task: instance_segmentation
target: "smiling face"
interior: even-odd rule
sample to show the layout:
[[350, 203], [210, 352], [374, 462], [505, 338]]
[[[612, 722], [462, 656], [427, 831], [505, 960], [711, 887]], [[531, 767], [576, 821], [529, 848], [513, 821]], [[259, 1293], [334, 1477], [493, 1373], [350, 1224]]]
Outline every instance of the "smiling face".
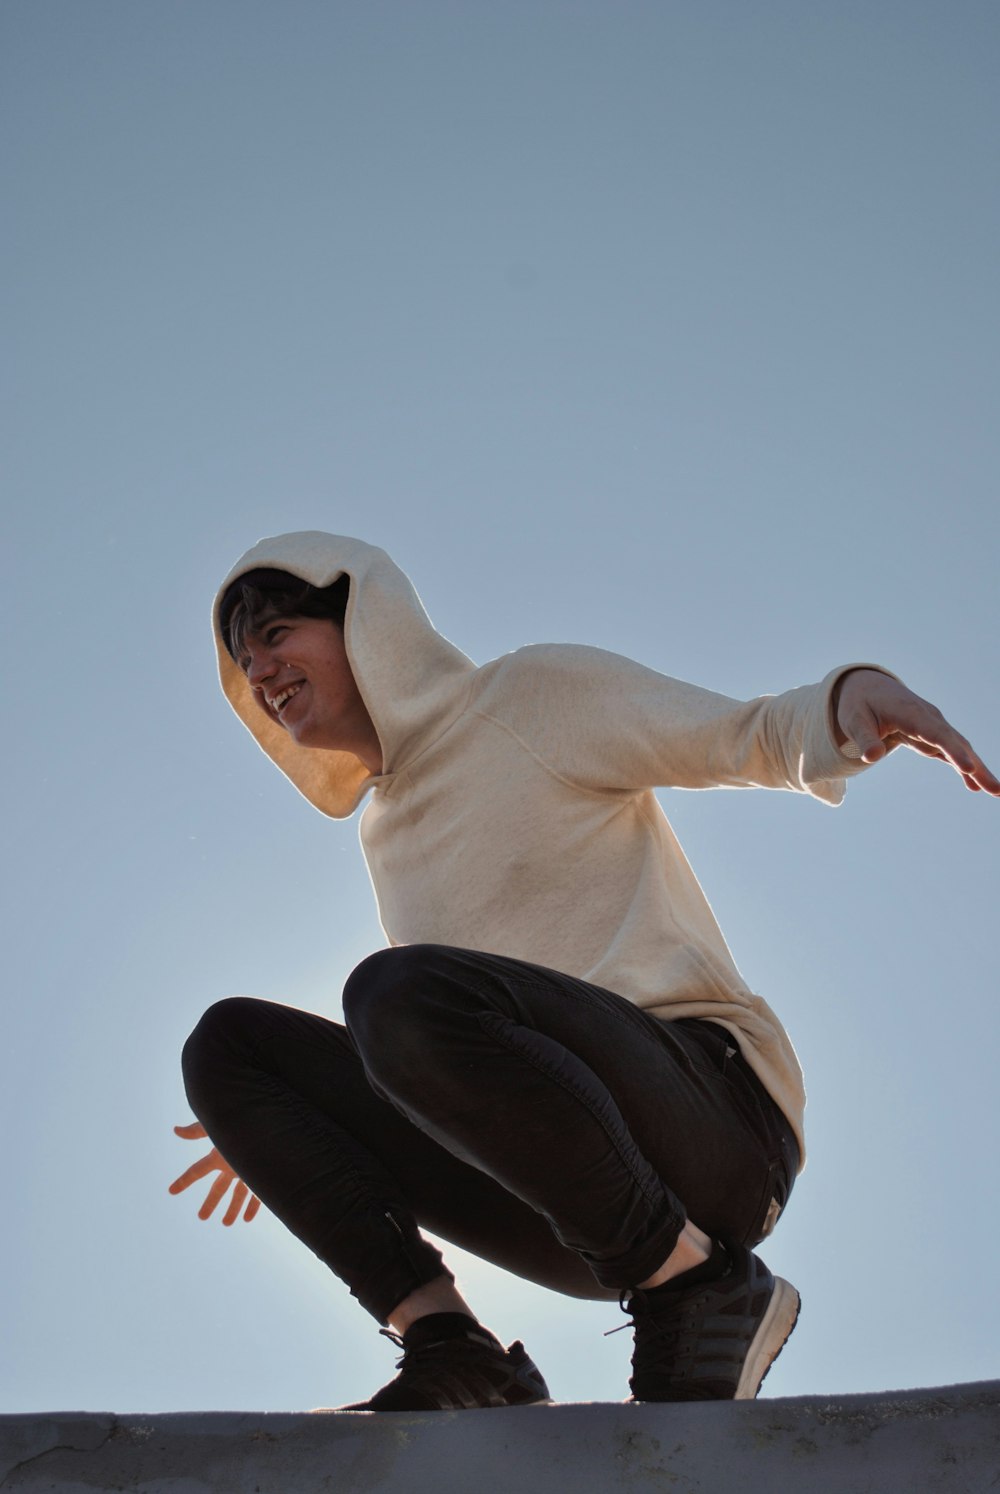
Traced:
[[351, 751], [375, 774], [382, 773], [381, 747], [371, 717], [362, 699], [347, 656], [343, 630], [329, 618], [276, 615], [263, 621], [243, 638], [239, 664], [247, 676], [256, 704], [302, 747]]

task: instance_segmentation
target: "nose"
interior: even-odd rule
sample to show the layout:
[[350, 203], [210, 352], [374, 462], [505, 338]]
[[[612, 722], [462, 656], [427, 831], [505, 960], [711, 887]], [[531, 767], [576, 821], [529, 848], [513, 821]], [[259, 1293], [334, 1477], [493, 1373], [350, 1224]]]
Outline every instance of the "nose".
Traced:
[[278, 667], [269, 650], [261, 644], [250, 644], [248, 649], [249, 661], [246, 671], [246, 676], [251, 688], [260, 688], [266, 680], [274, 675]]

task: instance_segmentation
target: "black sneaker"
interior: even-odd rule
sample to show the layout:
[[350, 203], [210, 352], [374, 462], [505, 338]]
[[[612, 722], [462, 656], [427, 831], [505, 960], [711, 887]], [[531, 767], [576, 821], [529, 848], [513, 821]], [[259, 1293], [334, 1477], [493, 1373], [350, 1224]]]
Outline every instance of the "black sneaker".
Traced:
[[635, 1289], [621, 1305], [633, 1318], [635, 1337], [630, 1384], [635, 1401], [669, 1402], [676, 1401], [755, 1398], [766, 1375], [795, 1326], [801, 1306], [798, 1291], [786, 1281], [773, 1277], [763, 1262], [745, 1248], [725, 1246], [732, 1265], [724, 1276], [686, 1288], [652, 1293]]
[[456, 1410], [537, 1404], [550, 1401], [549, 1391], [541, 1374], [519, 1341], [506, 1348], [486, 1329], [478, 1325], [462, 1337], [435, 1338], [418, 1332], [419, 1320], [404, 1338], [383, 1328], [382, 1333], [403, 1349], [403, 1356], [397, 1363], [399, 1374], [366, 1402], [339, 1408], [354, 1411], [405, 1411]]

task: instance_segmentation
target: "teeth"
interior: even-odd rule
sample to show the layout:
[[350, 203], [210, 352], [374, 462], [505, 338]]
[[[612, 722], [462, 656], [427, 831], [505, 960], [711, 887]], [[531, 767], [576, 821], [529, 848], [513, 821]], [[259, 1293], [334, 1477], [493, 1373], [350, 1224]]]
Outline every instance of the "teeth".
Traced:
[[296, 684], [282, 691], [272, 699], [271, 703], [272, 709], [278, 713], [285, 703], [299, 691], [300, 685]]

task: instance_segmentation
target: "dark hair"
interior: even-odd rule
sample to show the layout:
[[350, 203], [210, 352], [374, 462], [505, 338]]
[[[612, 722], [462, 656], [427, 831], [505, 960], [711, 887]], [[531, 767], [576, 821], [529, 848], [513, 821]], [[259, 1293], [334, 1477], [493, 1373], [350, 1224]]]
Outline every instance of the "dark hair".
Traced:
[[248, 633], [257, 632], [266, 621], [277, 616], [302, 616], [328, 618], [343, 628], [350, 583], [348, 575], [341, 575], [329, 586], [318, 588], [286, 571], [269, 568], [258, 568], [242, 575], [229, 585], [220, 602], [219, 615], [221, 634], [227, 650], [235, 662], [239, 663]]

